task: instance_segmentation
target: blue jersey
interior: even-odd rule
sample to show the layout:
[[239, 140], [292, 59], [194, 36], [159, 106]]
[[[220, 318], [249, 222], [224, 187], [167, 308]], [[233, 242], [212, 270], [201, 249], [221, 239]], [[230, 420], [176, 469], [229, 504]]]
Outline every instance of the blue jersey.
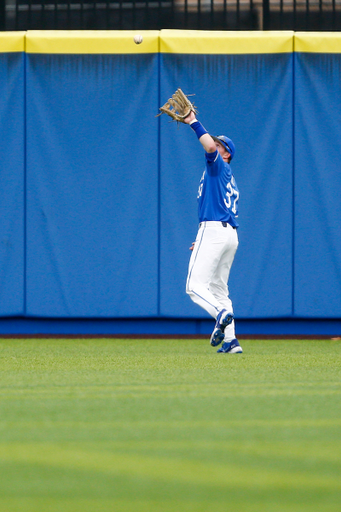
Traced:
[[219, 221], [226, 222], [235, 227], [239, 227], [236, 219], [238, 216], [238, 207], [239, 191], [229, 164], [223, 161], [223, 160], [217, 149], [216, 153], [205, 153], [206, 159], [206, 167], [200, 182], [198, 193], [198, 206], [199, 222], [208, 221]]

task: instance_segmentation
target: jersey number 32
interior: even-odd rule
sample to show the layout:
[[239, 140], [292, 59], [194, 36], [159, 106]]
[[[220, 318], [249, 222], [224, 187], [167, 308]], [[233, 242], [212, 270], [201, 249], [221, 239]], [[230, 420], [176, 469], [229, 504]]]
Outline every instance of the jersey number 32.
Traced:
[[237, 204], [239, 197], [239, 192], [238, 190], [233, 188], [232, 184], [229, 182], [227, 186], [226, 198], [224, 198], [224, 201], [227, 208], [232, 210], [232, 211], [235, 215], [237, 211]]

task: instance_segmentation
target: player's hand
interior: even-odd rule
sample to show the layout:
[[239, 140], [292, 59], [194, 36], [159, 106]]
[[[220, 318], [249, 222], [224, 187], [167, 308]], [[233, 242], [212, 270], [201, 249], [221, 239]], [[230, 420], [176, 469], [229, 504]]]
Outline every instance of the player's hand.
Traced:
[[188, 124], [196, 119], [196, 117], [195, 112], [191, 111], [189, 115], [184, 119], [184, 123], [187, 124]]
[[195, 242], [193, 242], [190, 248], [188, 249], [192, 251], [193, 251], [195, 244]]

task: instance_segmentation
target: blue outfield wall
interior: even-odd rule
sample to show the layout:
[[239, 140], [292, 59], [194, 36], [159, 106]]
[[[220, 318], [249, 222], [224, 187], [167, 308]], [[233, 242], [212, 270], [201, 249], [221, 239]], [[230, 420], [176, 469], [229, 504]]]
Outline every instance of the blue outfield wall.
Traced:
[[295, 270], [295, 315], [313, 318], [322, 317], [341, 318], [341, 174], [340, 155], [341, 127], [341, 96], [340, 92], [341, 74], [341, 54], [296, 53], [295, 58], [295, 80], [296, 84], [295, 115]]
[[[77, 319], [71, 318], [31, 318], [1, 318], [0, 323], [0, 337], [25, 337], [25, 335], [35, 336], [94, 337], [164, 337], [209, 338], [212, 331], [212, 319], [198, 319], [178, 318], [174, 319], [158, 318], [141, 318], [137, 321], [133, 319], [103, 319], [81, 318]], [[264, 318], [266, 319], [238, 319], [236, 326], [238, 338], [267, 337], [275, 336], [280, 337], [293, 337], [340, 338], [341, 332], [341, 319], [309, 319], [291, 318], [286, 320]]]
[[27, 54], [27, 273], [26, 316], [69, 317], [158, 316], [158, 125], [156, 121], [145, 123], [141, 129], [141, 105], [149, 113], [157, 111], [158, 99], [158, 56], [154, 54], [140, 55], [62, 55]]
[[[292, 105], [293, 53], [269, 55], [161, 55], [161, 98], [167, 98], [179, 85], [186, 92], [195, 92], [195, 98], [204, 127], [214, 135], [226, 134], [234, 140], [236, 147], [232, 168], [241, 193], [239, 204], [239, 245], [230, 279], [230, 293], [238, 316], [246, 318], [286, 317], [292, 315], [292, 188], [292, 140], [293, 124]], [[198, 186], [204, 167], [204, 152], [194, 133], [185, 126], [176, 127], [162, 118], [161, 139], [161, 226], [168, 226], [161, 230], [161, 314], [176, 317], [198, 317], [198, 306], [191, 302], [185, 294], [185, 284], [189, 255], [188, 247], [195, 238], [198, 224], [196, 199]]]
[[298, 335], [339, 336], [341, 331], [341, 207], [338, 199], [341, 182], [339, 167], [341, 45], [337, 35], [326, 42], [320, 34], [266, 33], [207, 33], [168, 31], [145, 33], [143, 45], [134, 46], [130, 32], [28, 32], [26, 52], [12, 51], [0, 53], [1, 94], [0, 101], [2, 199], [0, 205], [2, 217], [0, 232], [0, 335], [30, 334], [111, 335], [208, 335], [212, 329], [212, 319], [184, 294], [190, 245], [197, 232], [197, 187], [204, 168], [204, 152], [190, 128], [169, 122], [166, 116], [155, 118], [159, 106], [179, 87], [195, 96], [200, 119], [211, 134], [227, 133], [237, 146], [233, 169], [240, 190], [239, 245], [230, 280], [230, 290], [235, 309], [237, 335]]
[[[24, 52], [0, 52], [0, 186], [1, 191], [0, 216], [0, 316], [24, 314], [24, 268], [25, 264], [24, 215], [25, 200], [24, 195], [24, 169], [25, 161], [24, 156], [25, 146], [24, 113]], [[2, 42], [0, 38], [0, 51]]]

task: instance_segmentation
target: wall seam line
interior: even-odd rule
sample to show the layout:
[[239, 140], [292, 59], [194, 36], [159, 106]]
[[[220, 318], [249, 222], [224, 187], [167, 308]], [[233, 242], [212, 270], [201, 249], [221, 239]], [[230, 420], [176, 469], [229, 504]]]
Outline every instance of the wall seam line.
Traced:
[[294, 50], [293, 53], [292, 76], [292, 118], [293, 122], [292, 131], [292, 316], [295, 317], [295, 219], [295, 167], [295, 105], [296, 101], [295, 94], [295, 69], [296, 55]]
[[[157, 196], [158, 206], [157, 204], [158, 214], [157, 216], [158, 220], [158, 233], [157, 237], [158, 243], [158, 267], [157, 284], [158, 282], [157, 291], [157, 315], [160, 316], [161, 314], [161, 123], [161, 119], [159, 115], [158, 120], [158, 187]], [[161, 95], [161, 79], [160, 44], [160, 35], [159, 33], [158, 42], [158, 100], [157, 111], [160, 105]]]
[[26, 34], [24, 40], [24, 103], [23, 107], [24, 119], [24, 159], [23, 196], [24, 205], [23, 212], [23, 254], [24, 258], [23, 279], [23, 313], [25, 317], [27, 314], [27, 64], [26, 41]]

